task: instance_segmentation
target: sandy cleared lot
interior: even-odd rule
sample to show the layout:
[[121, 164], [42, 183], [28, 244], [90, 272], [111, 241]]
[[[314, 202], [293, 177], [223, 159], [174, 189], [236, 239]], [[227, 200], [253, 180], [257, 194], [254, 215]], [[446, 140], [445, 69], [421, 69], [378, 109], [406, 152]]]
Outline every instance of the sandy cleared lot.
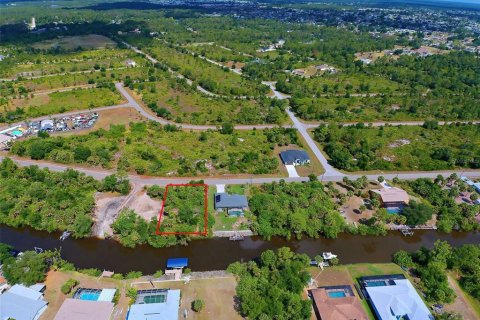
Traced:
[[60, 37], [56, 39], [48, 40], [43, 41], [35, 43], [31, 46], [38, 49], [48, 49], [56, 47], [60, 47], [67, 50], [72, 50], [81, 47], [85, 49], [113, 48], [116, 47], [116, 43], [110, 39], [104, 36], [100, 35], [91, 34], [91, 35], [78, 36], [64, 37]]
[[115, 220], [119, 213], [127, 197], [109, 193], [97, 193], [95, 196], [95, 202], [96, 204], [94, 214], [94, 224], [92, 230], [93, 235], [100, 238], [113, 234], [111, 227], [111, 225]]
[[126, 207], [135, 211], [138, 215], [142, 216], [145, 220], [150, 221], [152, 217], [158, 217], [162, 204], [162, 202], [158, 200], [153, 199], [148, 196], [143, 189], [135, 194], [129, 202]]
[[464, 320], [475, 320], [479, 319], [478, 315], [474, 311], [467, 300], [463, 292], [459, 286], [457, 282], [452, 275], [448, 275], [448, 280], [450, 287], [454, 290], [457, 297], [453, 303], [445, 306], [445, 309], [448, 311], [460, 314]]

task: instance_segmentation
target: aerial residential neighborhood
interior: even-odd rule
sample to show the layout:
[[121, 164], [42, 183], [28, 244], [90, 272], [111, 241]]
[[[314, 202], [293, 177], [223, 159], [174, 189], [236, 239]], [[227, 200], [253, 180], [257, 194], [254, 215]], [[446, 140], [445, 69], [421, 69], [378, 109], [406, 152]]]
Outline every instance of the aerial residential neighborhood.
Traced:
[[215, 319], [286, 320], [480, 320], [480, 19], [480, 4], [472, 0], [310, 1], [224, 1], [220, 0], [176, 1], [69, 0], [39, 1], [0, 1], [0, 320], [205, 320]]

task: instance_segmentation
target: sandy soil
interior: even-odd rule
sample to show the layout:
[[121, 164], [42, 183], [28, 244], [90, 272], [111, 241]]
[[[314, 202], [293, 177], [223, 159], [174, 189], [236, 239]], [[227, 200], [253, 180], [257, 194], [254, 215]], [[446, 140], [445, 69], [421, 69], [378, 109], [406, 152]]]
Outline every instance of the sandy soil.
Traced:
[[363, 202], [362, 197], [352, 196], [346, 202], [340, 209], [341, 210], [346, 211], [344, 215], [349, 223], [353, 223], [354, 222], [358, 223], [361, 219], [370, 219], [373, 215], [375, 211], [373, 210], [366, 210], [361, 213], [359, 209]]
[[146, 194], [146, 191], [143, 190], [136, 193], [130, 201], [126, 207], [133, 210], [138, 214], [148, 221], [150, 221], [152, 217], [158, 217], [161, 208], [162, 202], [159, 200], [153, 199]]
[[457, 297], [453, 303], [445, 306], [445, 310], [456, 313], [461, 314], [464, 320], [474, 320], [479, 319], [467, 300], [463, 292], [456, 282], [452, 277], [452, 275], [448, 275], [448, 280], [450, 287], [454, 290]]
[[125, 196], [120, 196], [108, 193], [97, 193], [95, 196], [95, 201], [96, 205], [94, 213], [94, 224], [92, 230], [92, 235], [101, 238], [113, 234], [112, 230], [110, 226], [114, 222], [120, 211], [127, 197]]

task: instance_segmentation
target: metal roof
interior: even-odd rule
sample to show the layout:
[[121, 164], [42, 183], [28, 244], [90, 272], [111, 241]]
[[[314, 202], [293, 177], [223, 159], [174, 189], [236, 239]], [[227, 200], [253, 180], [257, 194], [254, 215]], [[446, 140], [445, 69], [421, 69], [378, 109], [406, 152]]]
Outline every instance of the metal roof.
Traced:
[[216, 210], [218, 208], [244, 208], [248, 207], [248, 203], [247, 198], [243, 195], [235, 194], [219, 193], [215, 193], [215, 195], [214, 202]]
[[178, 316], [180, 303], [180, 290], [168, 290], [167, 295], [165, 302], [161, 303], [153, 303], [133, 304], [130, 308], [127, 315], [127, 320], [178, 320]]
[[188, 266], [188, 258], [171, 258], [167, 260], [167, 268], [182, 268]]
[[39, 317], [42, 312], [46, 309], [47, 302], [43, 300], [36, 300], [7, 291], [0, 295], [0, 319], [7, 319], [11, 318], [20, 320], [21, 319], [34, 319]]
[[101, 301], [95, 301], [67, 298], [63, 303], [60, 308], [54, 319], [55, 320], [89, 320], [93, 319], [98, 320], [109, 320], [111, 316], [114, 306], [113, 302]]
[[378, 318], [383, 319], [398, 319], [402, 316], [411, 320], [425, 320], [429, 319], [433, 320], [433, 317], [428, 309], [408, 279], [404, 279], [402, 280], [393, 280], [396, 285], [377, 286], [365, 288], [377, 314]]
[[310, 160], [310, 158], [308, 154], [305, 150], [287, 150], [280, 152], [280, 156], [284, 164], [292, 164], [297, 162], [298, 161], [302, 162], [302, 163], [308, 160]]

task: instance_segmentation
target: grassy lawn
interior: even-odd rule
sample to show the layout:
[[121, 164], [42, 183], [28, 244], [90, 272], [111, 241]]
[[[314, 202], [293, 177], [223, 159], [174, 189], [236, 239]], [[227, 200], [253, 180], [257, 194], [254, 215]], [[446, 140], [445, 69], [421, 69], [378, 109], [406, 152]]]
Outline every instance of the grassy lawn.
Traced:
[[[91, 88], [89, 89], [76, 89], [69, 91], [51, 93], [47, 95], [34, 96], [33, 98], [14, 100], [9, 108], [2, 114], [0, 111], [0, 119], [2, 115], [7, 119], [16, 120], [16, 121], [24, 119], [37, 117], [45, 115], [50, 115], [77, 110], [82, 110], [86, 109], [119, 104], [124, 101], [122, 96], [116, 90], [112, 90], [105, 88]], [[17, 111], [12, 119], [9, 115], [8, 111], [13, 111], [17, 108], [22, 111]]]
[[226, 191], [229, 193], [231, 193], [245, 195], [247, 194], [248, 186], [244, 185], [229, 185], [227, 186], [226, 187]]
[[238, 217], [232, 217], [226, 216], [226, 213], [220, 212], [216, 214], [215, 219], [215, 224], [213, 228], [213, 230], [218, 231], [226, 231], [233, 230], [233, 226], [237, 221]]
[[358, 278], [365, 276], [372, 276], [388, 274], [402, 274], [407, 275], [398, 265], [392, 263], [378, 264], [360, 263], [362, 264], [353, 264], [345, 266], [348, 271], [356, 283]]
[[477, 154], [480, 150], [480, 125], [447, 125], [440, 126], [436, 129], [426, 129], [421, 126], [373, 127], [358, 128], [354, 127], [328, 127], [325, 132], [318, 131], [314, 136], [316, 140], [324, 145], [324, 150], [329, 156], [334, 166], [349, 171], [376, 170], [396, 170], [400, 171], [413, 170], [445, 170], [459, 168], [474, 168], [478, 166]]

